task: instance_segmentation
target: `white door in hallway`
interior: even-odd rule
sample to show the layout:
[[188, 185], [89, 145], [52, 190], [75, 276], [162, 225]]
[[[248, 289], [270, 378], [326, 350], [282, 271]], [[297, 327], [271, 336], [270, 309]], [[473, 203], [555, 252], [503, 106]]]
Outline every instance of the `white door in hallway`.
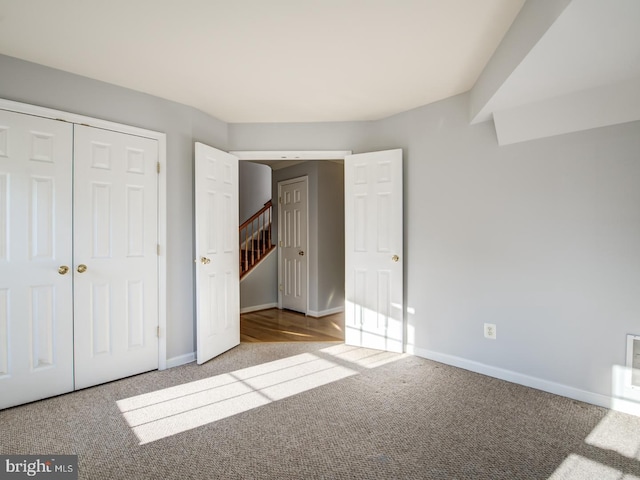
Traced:
[[79, 389], [158, 368], [158, 280], [157, 231], [158, 227], [157, 178], [158, 144], [156, 140], [76, 124], [74, 135], [74, 260], [73, 271], [75, 286], [75, 388]]
[[280, 283], [279, 288], [282, 308], [293, 310], [307, 314], [308, 305], [308, 177], [302, 177], [284, 181], [278, 183], [279, 197], [279, 225]]
[[402, 353], [404, 346], [403, 293], [403, 208], [402, 149], [345, 156], [345, 344]]
[[197, 363], [201, 364], [222, 353], [240, 344], [239, 253], [239, 203], [238, 158], [232, 155], [201, 143], [195, 143], [195, 209], [196, 263], [197, 345]]
[[0, 409], [68, 392], [73, 390], [72, 275], [70, 271], [72, 259], [72, 124], [0, 110]]

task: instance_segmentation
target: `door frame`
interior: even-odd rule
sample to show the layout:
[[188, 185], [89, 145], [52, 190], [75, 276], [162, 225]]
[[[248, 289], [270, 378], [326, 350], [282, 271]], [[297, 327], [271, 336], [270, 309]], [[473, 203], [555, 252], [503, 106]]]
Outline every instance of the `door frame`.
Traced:
[[278, 248], [277, 246], [278, 258], [278, 308], [282, 310], [282, 291], [281, 287], [283, 278], [282, 258], [281, 243], [283, 222], [281, 221], [282, 215], [281, 191], [283, 186], [295, 183], [303, 182], [305, 184], [306, 196], [306, 243], [303, 249], [307, 257], [306, 280], [305, 278], [306, 286], [305, 290], [306, 294], [305, 309], [304, 314], [307, 315], [309, 311], [309, 275], [310, 271], [309, 266], [310, 263], [309, 258], [309, 186], [308, 175], [298, 177], [278, 182]]
[[25, 114], [63, 121], [75, 124], [83, 124], [102, 129], [158, 140], [158, 263], [158, 357], [158, 369], [163, 370], [167, 368], [166, 328], [167, 312], [166, 278], [167, 255], [167, 234], [166, 157], [166, 134], [159, 132], [72, 113], [4, 99], [0, 98], [0, 109]]

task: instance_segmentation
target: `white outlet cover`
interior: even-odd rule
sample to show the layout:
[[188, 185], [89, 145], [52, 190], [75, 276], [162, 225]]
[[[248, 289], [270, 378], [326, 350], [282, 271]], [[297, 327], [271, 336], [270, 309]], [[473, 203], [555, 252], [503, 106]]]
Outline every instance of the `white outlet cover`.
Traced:
[[496, 339], [496, 326], [495, 324], [485, 323], [484, 326], [484, 337], [490, 339]]

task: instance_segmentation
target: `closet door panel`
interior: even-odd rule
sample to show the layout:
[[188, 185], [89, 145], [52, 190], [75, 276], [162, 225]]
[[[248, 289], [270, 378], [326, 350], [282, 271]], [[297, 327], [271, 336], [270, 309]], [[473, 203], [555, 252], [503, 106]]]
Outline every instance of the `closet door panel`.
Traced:
[[72, 261], [72, 125], [68, 123], [0, 110], [0, 392], [0, 409], [68, 392], [73, 390], [73, 339], [72, 276], [68, 270]]
[[76, 388], [82, 388], [158, 368], [157, 217], [157, 171], [158, 141], [76, 124], [74, 137], [75, 165], [74, 207], [75, 343], [75, 372]]

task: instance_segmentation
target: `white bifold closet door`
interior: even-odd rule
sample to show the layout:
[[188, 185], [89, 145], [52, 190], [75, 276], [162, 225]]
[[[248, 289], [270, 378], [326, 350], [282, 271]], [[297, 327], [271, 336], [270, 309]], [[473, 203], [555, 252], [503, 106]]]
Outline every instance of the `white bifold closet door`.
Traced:
[[0, 110], [0, 409], [11, 406], [71, 391], [74, 387], [73, 358], [72, 276], [70, 270], [72, 259], [72, 124]]
[[21, 404], [158, 368], [157, 195], [157, 141], [135, 136], [0, 110], [0, 408]]
[[157, 241], [157, 170], [158, 146], [155, 140], [79, 125], [75, 125], [74, 136], [74, 285], [75, 388], [79, 389], [158, 368], [158, 349], [157, 328], [158, 324]]

